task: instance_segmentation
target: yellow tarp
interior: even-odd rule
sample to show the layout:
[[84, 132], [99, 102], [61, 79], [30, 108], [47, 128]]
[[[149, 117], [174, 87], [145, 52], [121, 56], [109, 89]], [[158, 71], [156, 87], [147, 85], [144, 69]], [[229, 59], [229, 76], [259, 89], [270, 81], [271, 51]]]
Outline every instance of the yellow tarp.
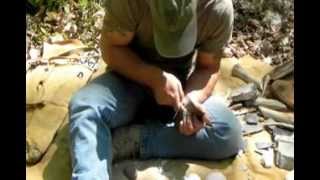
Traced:
[[[123, 169], [128, 166], [135, 167], [138, 171], [138, 179], [140, 180], [144, 179], [148, 180], [157, 179], [183, 179], [183, 177], [191, 173], [194, 173], [198, 175], [203, 179], [209, 172], [218, 171], [224, 173], [228, 180], [244, 180], [253, 179], [262, 180], [267, 179], [278, 180], [283, 180], [287, 172], [274, 166], [269, 169], [264, 168], [260, 163], [260, 156], [254, 152], [254, 143], [257, 141], [271, 141], [270, 136], [266, 131], [245, 138], [248, 140], [248, 151], [242, 154], [240, 154], [235, 158], [217, 162], [211, 161], [174, 160], [160, 160], [138, 161], [126, 161], [114, 165], [113, 170], [113, 179], [126, 179], [123, 173]], [[56, 137], [45, 155], [40, 162], [35, 165], [30, 167], [26, 167], [27, 175], [27, 180], [69, 180], [71, 175], [71, 166], [68, 145], [68, 126], [67, 128], [68, 117], [66, 117], [63, 124], [60, 128]], [[221, 66], [221, 78], [218, 82], [214, 94], [222, 96], [226, 96], [231, 90], [240, 86], [243, 82], [236, 78], [231, 77], [231, 69], [236, 63], [240, 63], [244, 68], [247, 71], [258, 80], [273, 68], [266, 64], [249, 56], [246, 56], [239, 60], [235, 59], [223, 59]], [[33, 116], [29, 114], [28, 117]]]

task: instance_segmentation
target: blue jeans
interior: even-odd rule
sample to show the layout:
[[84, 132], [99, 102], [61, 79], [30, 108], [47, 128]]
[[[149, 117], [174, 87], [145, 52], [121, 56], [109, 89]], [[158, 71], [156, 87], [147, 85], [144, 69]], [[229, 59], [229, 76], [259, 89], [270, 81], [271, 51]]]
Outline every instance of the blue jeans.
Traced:
[[[72, 165], [72, 180], [102, 180], [111, 179], [112, 154], [111, 129], [126, 125], [135, 121], [143, 120], [144, 125], [141, 131], [141, 135], [140, 158], [191, 158], [213, 160], [224, 159], [235, 155], [242, 147], [241, 129], [238, 121], [233, 114], [223, 103], [216, 101], [214, 97], [208, 98], [203, 104], [209, 115], [210, 121], [214, 121], [214, 127], [207, 127], [202, 129], [192, 136], [185, 136], [179, 133], [176, 127], [170, 126], [163, 122], [164, 114], [168, 115], [166, 121], [170, 122], [172, 113], [150, 113], [141, 117], [137, 116], [138, 112], [151, 112], [158, 106], [154, 102], [150, 107], [148, 103], [154, 101], [147, 89], [113, 72], [107, 72], [94, 80], [74, 94], [69, 104], [70, 122], [71, 151]], [[158, 109], [166, 109], [159, 106]]]

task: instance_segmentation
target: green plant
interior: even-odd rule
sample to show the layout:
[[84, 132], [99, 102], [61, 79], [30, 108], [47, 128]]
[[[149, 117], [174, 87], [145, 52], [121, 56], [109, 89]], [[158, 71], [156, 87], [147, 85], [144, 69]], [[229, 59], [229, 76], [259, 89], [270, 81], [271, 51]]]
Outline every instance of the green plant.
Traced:
[[69, 1], [67, 0], [28, 0], [29, 3], [36, 7], [44, 6], [48, 9], [51, 10], [53, 10], [57, 9], [61, 7]]
[[89, 3], [88, 0], [79, 0], [79, 6], [82, 8], [86, 8], [87, 7]]
[[29, 3], [36, 7], [37, 7], [43, 4], [43, 0], [28, 0]]

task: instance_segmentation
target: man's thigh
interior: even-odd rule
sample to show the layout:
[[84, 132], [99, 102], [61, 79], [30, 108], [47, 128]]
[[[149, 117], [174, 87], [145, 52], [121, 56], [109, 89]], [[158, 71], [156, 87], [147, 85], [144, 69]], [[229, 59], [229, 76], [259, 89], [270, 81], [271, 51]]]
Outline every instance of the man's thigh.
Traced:
[[76, 109], [84, 109], [89, 108], [94, 110], [98, 114], [98, 118], [103, 119], [110, 128], [115, 128], [127, 124], [132, 121], [136, 113], [138, 108], [141, 104], [147, 93], [145, 88], [134, 82], [114, 72], [110, 71], [98, 77], [82, 88], [76, 93], [72, 99], [71, 103], [71, 107], [73, 107], [73, 111], [76, 111]]

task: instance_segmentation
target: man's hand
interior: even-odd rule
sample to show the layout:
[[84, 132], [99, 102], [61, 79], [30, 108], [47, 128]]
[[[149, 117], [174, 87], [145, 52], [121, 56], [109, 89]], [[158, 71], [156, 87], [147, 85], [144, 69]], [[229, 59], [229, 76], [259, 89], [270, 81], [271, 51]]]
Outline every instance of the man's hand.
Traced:
[[[185, 116], [179, 123], [178, 128], [180, 133], [187, 136], [192, 135], [197, 132], [202, 128], [206, 126], [207, 123], [209, 123], [209, 120], [207, 114], [205, 110], [196, 98], [192, 98], [191, 100], [191, 96], [188, 95], [184, 100], [184, 107], [187, 107], [188, 110]], [[192, 106], [185, 104], [189, 102], [185, 100], [187, 99], [188, 97], [191, 104], [192, 102]]]
[[176, 110], [177, 110], [181, 107], [183, 98], [184, 98], [184, 94], [182, 86], [180, 80], [174, 75], [170, 73], [164, 72], [163, 73], [162, 79], [158, 82], [156, 82], [156, 85], [152, 88], [154, 96], [158, 104], [171, 106]]

